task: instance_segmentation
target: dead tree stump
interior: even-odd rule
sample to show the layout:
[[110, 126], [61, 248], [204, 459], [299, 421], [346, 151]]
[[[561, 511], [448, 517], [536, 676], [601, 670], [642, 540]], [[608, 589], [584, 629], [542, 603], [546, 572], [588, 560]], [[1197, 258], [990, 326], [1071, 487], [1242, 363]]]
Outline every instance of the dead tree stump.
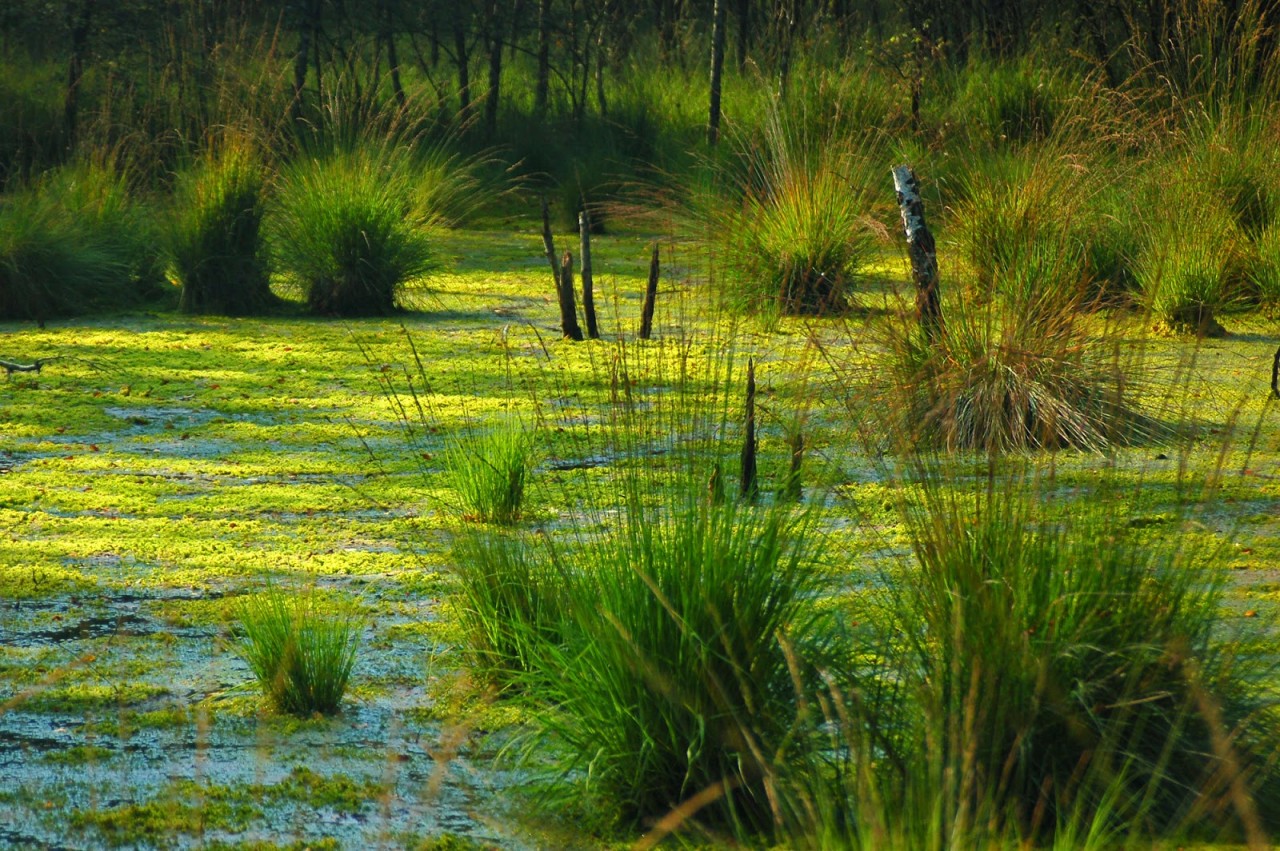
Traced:
[[757, 444], [755, 422], [755, 400], [756, 390], [753, 358], [749, 359], [747, 377], [745, 408], [744, 437], [741, 455], [741, 477], [740, 486], [742, 497], [749, 501], [754, 501], [758, 494], [757, 471]]
[[652, 328], [660, 270], [660, 264], [659, 245], [655, 242], [653, 246], [649, 273], [643, 305], [640, 330], [639, 335], [640, 339], [650, 339], [652, 334]]
[[587, 337], [591, 339], [598, 339], [600, 335], [598, 329], [594, 300], [590, 245], [590, 236], [591, 224], [589, 215], [585, 209], [579, 214], [581, 270], [584, 317], [585, 315]]
[[583, 334], [577, 320], [573, 276], [573, 261], [571, 253], [566, 251], [561, 259], [560, 270], [560, 280], [558, 288], [561, 319], [561, 326], [564, 338], [576, 341], [583, 341]]
[[917, 178], [909, 166], [904, 164], [892, 169], [898, 203], [906, 237], [916, 293], [917, 317], [927, 343], [932, 345], [943, 330], [943, 319], [941, 309], [936, 244], [925, 222], [924, 209]]

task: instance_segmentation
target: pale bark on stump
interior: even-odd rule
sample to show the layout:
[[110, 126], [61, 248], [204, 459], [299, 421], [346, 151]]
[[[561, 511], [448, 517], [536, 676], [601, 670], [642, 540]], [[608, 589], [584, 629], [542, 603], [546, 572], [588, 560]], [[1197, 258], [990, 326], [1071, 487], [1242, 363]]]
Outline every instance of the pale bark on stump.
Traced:
[[591, 224], [589, 214], [584, 210], [579, 215], [581, 269], [583, 300], [583, 307], [586, 324], [587, 337], [591, 339], [598, 339], [600, 335], [598, 329], [594, 300], [590, 242], [590, 236]]
[[650, 339], [652, 334], [652, 328], [660, 270], [659, 246], [656, 242], [653, 246], [648, 280], [642, 310], [641, 324], [639, 334], [640, 339]]
[[935, 242], [925, 222], [923, 202], [919, 190], [918, 180], [910, 167], [904, 164], [892, 169], [898, 203], [906, 237], [916, 293], [917, 317], [927, 343], [933, 344], [942, 333], [943, 327], [939, 288], [939, 276]]

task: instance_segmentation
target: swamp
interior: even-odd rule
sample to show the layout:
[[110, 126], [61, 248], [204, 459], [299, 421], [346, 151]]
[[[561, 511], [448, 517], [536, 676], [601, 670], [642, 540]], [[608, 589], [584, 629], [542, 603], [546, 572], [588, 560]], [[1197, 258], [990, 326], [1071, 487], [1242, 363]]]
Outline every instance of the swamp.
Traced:
[[697, 4], [511, 0], [242, 2], [238, 0], [16, 0], [0, 16], [0, 692], [0, 848], [758, 848], [955, 849], [1269, 848], [1280, 833], [1280, 350], [1280, 3], [1250, 0], [994, 3], [761, 0]]

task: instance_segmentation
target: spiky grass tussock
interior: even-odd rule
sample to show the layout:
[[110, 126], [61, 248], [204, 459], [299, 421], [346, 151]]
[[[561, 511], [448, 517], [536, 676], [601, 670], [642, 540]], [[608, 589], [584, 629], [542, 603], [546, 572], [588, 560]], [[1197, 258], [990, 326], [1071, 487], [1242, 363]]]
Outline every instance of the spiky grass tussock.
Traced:
[[1096, 451], [1140, 436], [1144, 421], [1133, 408], [1131, 377], [1116, 348], [1108, 344], [1106, 327], [1101, 320], [1081, 316], [1070, 302], [1063, 306], [1056, 295], [1048, 295], [1045, 301], [1020, 307], [1000, 301], [975, 305], [950, 301], [941, 332], [929, 342], [906, 316], [889, 328], [886, 355], [875, 362], [879, 422], [895, 448], [965, 450], [999, 453], [1029, 449], [1071, 447]]
[[174, 274], [181, 286], [180, 308], [187, 313], [205, 314], [250, 315], [266, 312], [280, 303], [270, 288], [270, 265], [263, 226], [268, 174], [260, 155], [246, 137], [228, 136], [193, 169], [182, 177], [175, 197], [176, 215], [170, 232], [169, 249]]
[[464, 518], [480, 522], [510, 525], [519, 520], [522, 512], [526, 484], [534, 464], [534, 432], [517, 421], [507, 421], [482, 432], [465, 434], [451, 444], [444, 455], [444, 463], [452, 484], [460, 500]]
[[[1031, 843], [1065, 830], [1174, 830], [1238, 780], [1252, 786], [1268, 774], [1264, 755], [1249, 751], [1263, 697], [1223, 643], [1219, 604], [1224, 578], [1212, 554], [1170, 537], [1153, 544], [1114, 506], [1141, 496], [1104, 475], [1076, 493], [1057, 490], [1051, 476], [1021, 467], [987, 469], [970, 493], [953, 485], [955, 473], [943, 462], [922, 466], [920, 500], [903, 504], [903, 518], [918, 568], [885, 590], [888, 628], [906, 642], [903, 672], [919, 713], [903, 727], [908, 741], [924, 742], [916, 768], [943, 797], [936, 804], [942, 834], [983, 834], [993, 827]], [[1246, 775], [1231, 776], [1224, 747], [1233, 749]], [[1234, 745], [1213, 744], [1214, 735], [1235, 739]]]
[[233, 646], [252, 671], [263, 693], [278, 711], [305, 717], [316, 713], [331, 714], [338, 710], [354, 665], [363, 629], [363, 622], [351, 605], [339, 603], [314, 591], [291, 593], [273, 587], [260, 594], [243, 598], [234, 606], [239, 635]]
[[1226, 332], [1218, 319], [1225, 313], [1239, 309], [1247, 303], [1252, 250], [1232, 214], [1218, 199], [1208, 196], [1201, 189], [1185, 189], [1157, 210], [1135, 267], [1144, 303], [1155, 319], [1171, 332], [1221, 337]]
[[0, 318], [38, 319], [128, 307], [157, 291], [158, 267], [150, 218], [139, 209], [130, 194], [127, 177], [104, 164], [86, 161], [71, 164], [48, 173], [32, 185], [9, 194], [0, 205]]
[[708, 495], [705, 481], [691, 481], [682, 493], [669, 494], [663, 508], [632, 499], [615, 532], [570, 548], [551, 545], [547, 556], [564, 572], [566, 616], [560, 644], [545, 646], [530, 688], [546, 702], [543, 728], [568, 750], [571, 769], [585, 770], [589, 783], [636, 821], [661, 816], [691, 798], [706, 797], [698, 820], [763, 827], [778, 818], [775, 784], [805, 757], [817, 719], [805, 711], [802, 687], [831, 637], [826, 614], [806, 603], [819, 587], [807, 525], [786, 507], [758, 508], [731, 499], [720, 503]]
[[847, 306], [856, 281], [874, 256], [876, 243], [869, 178], [871, 159], [862, 146], [829, 138], [811, 140], [775, 112], [759, 139], [745, 144], [730, 191], [734, 200], [721, 199], [710, 216], [712, 232], [724, 265], [727, 301], [742, 309], [768, 314], [811, 315], [842, 312]]
[[284, 169], [273, 215], [273, 244], [283, 271], [301, 287], [310, 311], [322, 315], [359, 316], [393, 313], [403, 285], [430, 272], [437, 264], [429, 233], [435, 218], [417, 204], [416, 176], [407, 152], [394, 149], [390, 152], [336, 151], [316, 158], [302, 157]]

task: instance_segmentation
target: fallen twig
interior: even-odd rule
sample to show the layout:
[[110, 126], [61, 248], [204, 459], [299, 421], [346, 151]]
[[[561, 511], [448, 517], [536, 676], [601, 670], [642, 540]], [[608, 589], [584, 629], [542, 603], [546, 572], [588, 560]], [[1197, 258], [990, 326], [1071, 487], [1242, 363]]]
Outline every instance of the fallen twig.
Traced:
[[8, 361], [0, 360], [0, 367], [6, 370], [7, 377], [11, 377], [14, 372], [40, 372], [45, 364], [58, 359], [57, 357], [38, 358], [32, 364], [24, 364]]

